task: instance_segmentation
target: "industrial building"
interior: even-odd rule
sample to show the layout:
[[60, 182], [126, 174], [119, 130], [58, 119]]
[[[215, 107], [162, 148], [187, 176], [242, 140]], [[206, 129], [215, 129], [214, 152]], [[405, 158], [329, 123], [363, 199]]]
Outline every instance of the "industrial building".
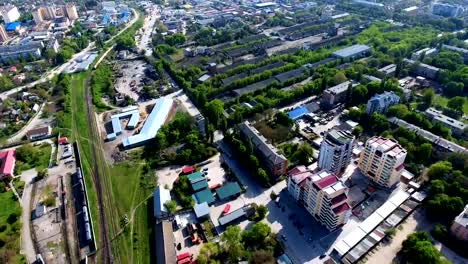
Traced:
[[163, 98], [156, 99], [156, 102], [151, 112], [148, 116], [139, 134], [131, 136], [123, 140], [122, 144], [124, 148], [130, 148], [134, 147], [139, 146], [145, 143], [149, 140], [155, 137], [161, 126], [165, 123], [171, 112], [173, 107], [173, 100], [168, 98]]
[[154, 201], [153, 208], [153, 217], [157, 219], [168, 215], [168, 212], [166, 206], [165, 208], [165, 204], [171, 200], [170, 190], [166, 189], [161, 186], [157, 186], [153, 194], [153, 203]]
[[332, 57], [333, 56], [340, 59], [352, 59], [350, 60], [361, 58], [367, 56], [370, 52], [370, 47], [366, 45], [358, 44], [356, 44], [343, 49], [341, 49], [332, 53]]
[[261, 135], [260, 132], [247, 121], [245, 121], [239, 125], [240, 132], [247, 140], [251, 140], [255, 151], [260, 155], [261, 161], [267, 165], [269, 172], [272, 176], [278, 177], [287, 173], [288, 160], [281, 153], [280, 155], [278, 150], [272, 144], [268, 143], [266, 138]]
[[314, 174], [303, 167], [297, 167], [289, 172], [287, 180], [289, 194], [299, 203], [303, 205], [309, 213], [328, 229], [333, 230], [347, 222], [351, 214], [351, 208], [348, 203], [347, 188], [334, 174], [324, 170]]
[[121, 113], [114, 115], [111, 116], [112, 132], [108, 134], [106, 139], [109, 140], [113, 140], [119, 135], [122, 133], [122, 129], [120, 120], [123, 118], [129, 118], [129, 120], [127, 124], [127, 128], [130, 129], [134, 129], [138, 123], [139, 121], [139, 110], [137, 106], [131, 106], [125, 108], [121, 110]]
[[366, 108], [366, 112], [368, 115], [372, 115], [373, 113], [377, 113], [382, 114], [386, 113], [389, 107], [393, 106], [398, 104], [400, 99], [398, 95], [397, 95], [392, 91], [390, 92], [385, 92], [381, 94], [377, 94], [370, 98], [367, 103]]
[[358, 166], [361, 172], [372, 181], [384, 187], [393, 187], [399, 180], [404, 168], [404, 162], [407, 155], [407, 150], [400, 146], [396, 140], [379, 137], [372, 137], [366, 141], [364, 150], [361, 154]]
[[321, 143], [318, 161], [318, 167], [321, 169], [327, 170], [337, 175], [341, 175], [345, 171], [347, 167], [350, 163], [353, 149], [354, 140], [354, 136], [348, 131], [333, 129], [325, 133], [322, 143]]

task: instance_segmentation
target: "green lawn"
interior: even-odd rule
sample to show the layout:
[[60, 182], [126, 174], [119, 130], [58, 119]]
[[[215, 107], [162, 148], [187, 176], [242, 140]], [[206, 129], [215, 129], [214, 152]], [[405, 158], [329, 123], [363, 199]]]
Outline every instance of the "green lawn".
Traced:
[[[442, 96], [436, 95], [434, 98], [433, 104], [441, 106], [446, 107], [449, 100], [448, 98]], [[465, 114], [468, 114], [468, 100], [465, 100], [465, 104], [464, 105], [463, 110]]]
[[2, 259], [2, 261], [7, 261], [4, 263], [26, 263], [25, 257], [19, 254], [20, 248], [21, 217], [21, 208], [12, 191], [5, 192], [1, 192], [0, 196], [0, 255], [3, 256], [8, 255], [7, 259]]

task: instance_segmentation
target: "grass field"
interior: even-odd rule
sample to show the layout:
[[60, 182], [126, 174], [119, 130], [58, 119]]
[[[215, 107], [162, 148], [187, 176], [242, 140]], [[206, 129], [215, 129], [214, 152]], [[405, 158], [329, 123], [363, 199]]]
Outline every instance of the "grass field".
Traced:
[[84, 83], [86, 76], [85, 72], [72, 76], [72, 85], [70, 93], [71, 95], [71, 106], [72, 110], [67, 119], [71, 120], [71, 130], [70, 137], [72, 141], [78, 140], [80, 151], [82, 158], [82, 163], [84, 178], [88, 196], [89, 208], [90, 209], [93, 227], [95, 231], [96, 244], [99, 240], [99, 232], [97, 231], [99, 227], [98, 223], [98, 213], [96, 192], [95, 192], [90, 175], [91, 167], [89, 162], [91, 158], [89, 139], [89, 126], [87, 125], [85, 112]]
[[15, 200], [14, 195], [12, 191], [5, 192], [0, 192], [0, 257], [4, 263], [27, 263], [24, 256], [19, 254], [20, 250], [20, 246], [21, 218], [21, 208], [18, 201]]
[[[435, 105], [439, 105], [445, 107], [446, 107], [449, 100], [448, 98], [442, 96], [436, 95], [434, 98], [434, 102], [433, 102]], [[468, 114], [468, 100], [465, 100], [465, 103], [463, 108], [463, 112], [466, 114]]]

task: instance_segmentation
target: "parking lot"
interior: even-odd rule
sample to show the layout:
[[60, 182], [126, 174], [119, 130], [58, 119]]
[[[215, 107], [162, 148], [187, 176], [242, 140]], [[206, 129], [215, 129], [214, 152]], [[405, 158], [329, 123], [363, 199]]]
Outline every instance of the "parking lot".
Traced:
[[126, 61], [122, 60], [118, 65], [118, 71], [120, 75], [115, 82], [115, 89], [120, 93], [130, 96], [133, 100], [138, 101], [139, 97], [138, 93], [141, 89], [143, 85], [142, 80], [144, 76], [144, 71], [146, 68], [146, 64], [143, 60], [138, 60]]
[[175, 224], [173, 225], [174, 231], [174, 235], [176, 246], [176, 253], [177, 255], [188, 252], [192, 255], [194, 260], [197, 257], [200, 249], [203, 245], [203, 242], [198, 243], [193, 243], [191, 237], [187, 228], [187, 224], [194, 224], [198, 223], [198, 222], [194, 213], [190, 212], [191, 213], [179, 214], [178, 216], [180, 220], [180, 228]]

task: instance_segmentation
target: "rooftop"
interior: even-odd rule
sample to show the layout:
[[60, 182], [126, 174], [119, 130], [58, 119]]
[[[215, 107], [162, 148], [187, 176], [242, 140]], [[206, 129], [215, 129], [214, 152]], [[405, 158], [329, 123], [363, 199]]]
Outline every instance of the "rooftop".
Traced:
[[15, 162], [15, 151], [14, 149], [10, 149], [2, 152], [0, 152], [0, 163], [1, 161], [0, 170], [0, 174], [4, 176], [8, 175], [12, 176]]
[[330, 144], [335, 145], [342, 145], [349, 144], [354, 138], [354, 137], [349, 131], [333, 129], [326, 133], [325, 138], [324, 140]]
[[366, 45], [358, 44], [356, 44], [337, 51], [333, 52], [333, 55], [337, 57], [344, 58], [353, 57], [351, 56], [357, 55], [361, 53], [370, 51], [370, 47]]
[[195, 193], [194, 195], [196, 202], [196, 203], [200, 204], [205, 202], [208, 204], [212, 204], [215, 200], [215, 199], [212, 193], [209, 189], [202, 189], [204, 190]]
[[238, 183], [236, 182], [229, 182], [216, 189], [216, 193], [219, 199], [221, 200], [237, 195], [241, 193], [241, 189]]
[[456, 128], [460, 130], [464, 130], [468, 125], [462, 122], [455, 119], [449, 117], [445, 115], [440, 111], [434, 108], [431, 107], [426, 110], [426, 114], [430, 115], [432, 119], [433, 118], [437, 121], [438, 121], [451, 127], [452, 127]]
[[160, 128], [164, 124], [168, 117], [171, 110], [173, 104], [173, 100], [168, 98], [158, 98], [151, 112], [148, 116], [139, 134], [131, 136], [123, 140], [123, 147], [132, 147], [143, 143], [155, 137]]
[[292, 110], [287, 113], [289, 117], [290, 118], [294, 120], [295, 120], [302, 117], [304, 115], [310, 112], [309, 111], [305, 106], [300, 106]]
[[460, 225], [466, 227], [464, 228], [468, 227], [468, 204], [467, 204], [464, 209], [454, 220], [454, 222], [458, 223]]
[[369, 139], [366, 143], [366, 145], [368, 145], [391, 156], [398, 158], [399, 156], [406, 155], [407, 151], [402, 147], [401, 147], [395, 139], [389, 139], [382, 137], [378, 136], [380, 137], [373, 137]]
[[341, 83], [335, 86], [329, 88], [324, 91], [331, 93], [332, 94], [339, 94], [344, 92], [347, 91], [349, 86], [351, 82], [350, 81], [346, 81], [346, 82]]
[[246, 215], [246, 210], [245, 212], [244, 208], [240, 208], [226, 215], [219, 218], [218, 220], [220, 225], [225, 225], [237, 219]]
[[160, 186], [158, 186], [155, 190], [153, 194], [154, 208], [154, 217], [158, 217], [162, 216], [163, 213], [167, 213], [167, 210], [164, 204], [169, 201], [171, 200], [171, 198], [170, 191]]

